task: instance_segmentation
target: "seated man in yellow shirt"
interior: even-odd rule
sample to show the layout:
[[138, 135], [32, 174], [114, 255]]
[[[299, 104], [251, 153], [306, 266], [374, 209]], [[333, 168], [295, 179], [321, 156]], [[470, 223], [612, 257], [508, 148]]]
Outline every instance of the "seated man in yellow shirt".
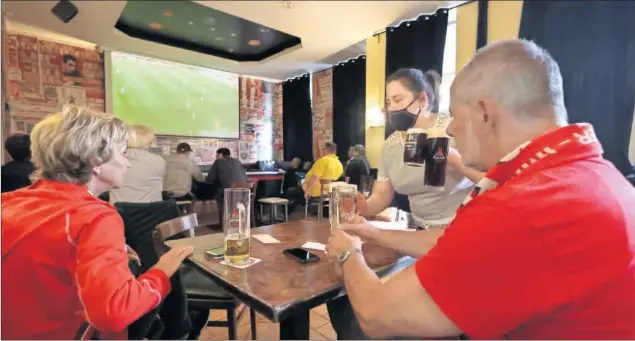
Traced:
[[344, 170], [342, 164], [336, 155], [335, 156], [337, 148], [334, 142], [326, 142], [324, 146], [324, 156], [318, 159], [306, 175], [304, 183], [302, 187], [304, 192], [304, 197], [306, 201], [311, 197], [316, 197], [320, 196], [320, 180], [325, 179], [335, 181], [339, 179], [343, 174]]

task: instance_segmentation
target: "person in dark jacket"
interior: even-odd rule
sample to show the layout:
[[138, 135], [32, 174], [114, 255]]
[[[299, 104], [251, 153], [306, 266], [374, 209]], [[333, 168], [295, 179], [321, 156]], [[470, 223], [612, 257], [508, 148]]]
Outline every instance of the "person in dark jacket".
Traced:
[[5, 148], [13, 160], [3, 165], [1, 169], [2, 178], [1, 185], [1, 192], [3, 193], [13, 191], [31, 185], [30, 175], [37, 169], [31, 161], [30, 139], [29, 135], [21, 134], [9, 136], [5, 142]]
[[215, 197], [219, 203], [223, 197], [224, 189], [231, 188], [233, 183], [244, 183], [248, 182], [246, 171], [241, 162], [237, 159], [232, 157], [228, 148], [221, 148], [217, 150], [216, 156], [216, 160], [212, 166], [205, 181], [207, 184], [213, 184], [217, 189]]
[[354, 146], [349, 149], [349, 158], [350, 158], [345, 167], [345, 176], [350, 184], [360, 185], [362, 176], [366, 176], [370, 175], [370, 166], [366, 158], [365, 153], [365, 149], [363, 145], [359, 144]]
[[292, 160], [289, 168], [285, 172], [283, 180], [283, 193], [284, 193], [291, 188], [299, 186], [299, 182], [300, 178], [298, 176], [298, 172], [301, 172], [302, 160], [296, 157]]

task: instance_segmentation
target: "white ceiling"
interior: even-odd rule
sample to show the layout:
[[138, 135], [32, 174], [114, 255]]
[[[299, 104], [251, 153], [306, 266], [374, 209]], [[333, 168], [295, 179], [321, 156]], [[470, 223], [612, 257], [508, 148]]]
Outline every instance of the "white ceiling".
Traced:
[[[95, 43], [105, 50], [116, 50], [202, 66], [278, 81], [304, 73], [320, 70], [338, 62], [365, 53], [365, 39], [388, 26], [424, 13], [430, 13], [441, 7], [450, 6], [463, 1], [292, 1], [293, 8], [286, 9], [283, 1], [195, 1], [201, 4], [302, 38], [302, 47], [288, 50], [260, 62], [241, 63], [133, 38], [118, 31], [114, 27], [126, 1], [72, 1], [80, 12], [70, 23], [64, 24], [50, 12], [56, 1], [24, 1], [2, 1], [2, 10], [8, 14], [9, 30], [35, 34], [42, 37], [64, 42], [65, 36], [72, 37], [76, 45]], [[53, 37], [47, 36], [54, 32]]]

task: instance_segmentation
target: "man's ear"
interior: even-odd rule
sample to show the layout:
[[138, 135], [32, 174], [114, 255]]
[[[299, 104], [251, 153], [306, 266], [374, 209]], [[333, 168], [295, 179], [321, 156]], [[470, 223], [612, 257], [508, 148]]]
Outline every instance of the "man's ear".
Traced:
[[499, 112], [497, 105], [490, 99], [486, 97], [478, 100], [477, 105], [479, 113], [478, 122], [482, 122], [483, 124], [492, 128], [497, 120]]

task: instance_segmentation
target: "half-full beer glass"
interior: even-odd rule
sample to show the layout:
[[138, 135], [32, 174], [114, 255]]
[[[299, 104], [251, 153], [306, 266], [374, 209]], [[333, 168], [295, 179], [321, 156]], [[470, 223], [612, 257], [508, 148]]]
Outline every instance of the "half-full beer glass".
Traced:
[[356, 213], [356, 198], [357, 190], [355, 185], [341, 184], [331, 188], [329, 209], [330, 213], [329, 217], [331, 225], [331, 230], [338, 227], [340, 224], [344, 224], [353, 221]]
[[238, 265], [244, 264], [250, 258], [250, 189], [242, 188], [232, 188], [224, 190], [224, 206], [223, 225], [225, 237], [224, 238], [224, 259], [227, 264]]

